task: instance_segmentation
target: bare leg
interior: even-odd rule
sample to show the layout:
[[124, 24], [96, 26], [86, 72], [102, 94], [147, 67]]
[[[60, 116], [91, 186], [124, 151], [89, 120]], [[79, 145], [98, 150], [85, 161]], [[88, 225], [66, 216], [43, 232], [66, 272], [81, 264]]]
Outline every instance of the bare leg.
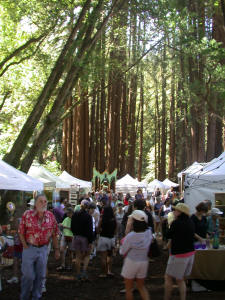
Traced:
[[89, 262], [90, 258], [90, 251], [88, 251], [88, 252], [84, 254], [83, 263], [83, 270], [86, 272]]
[[66, 255], [66, 251], [65, 247], [61, 247], [60, 251], [61, 253], [61, 266], [64, 267], [65, 267], [65, 261]]
[[107, 253], [106, 251], [102, 251], [101, 254], [101, 259], [102, 273], [106, 275], [107, 275]]
[[186, 300], [186, 284], [184, 279], [180, 280], [176, 279], [176, 283], [177, 282], [180, 294], [180, 300]]
[[107, 256], [107, 270], [108, 274], [112, 274], [112, 256], [110, 255], [111, 256]]
[[146, 288], [144, 283], [145, 279], [138, 279], [137, 277], [136, 281], [137, 283], [137, 287], [141, 296], [142, 299], [145, 300], [150, 300], [150, 298], [147, 288]]
[[164, 296], [164, 300], [170, 300], [171, 298], [172, 291], [173, 287], [173, 279], [170, 275], [166, 274], [165, 275], [165, 283], [164, 288], [165, 286]]
[[77, 275], [81, 274], [80, 273], [80, 266], [82, 259], [82, 253], [80, 251], [76, 251], [76, 259], [75, 263]]
[[128, 279], [124, 278], [125, 283], [126, 295], [126, 300], [133, 300], [133, 286], [134, 280], [132, 279]]

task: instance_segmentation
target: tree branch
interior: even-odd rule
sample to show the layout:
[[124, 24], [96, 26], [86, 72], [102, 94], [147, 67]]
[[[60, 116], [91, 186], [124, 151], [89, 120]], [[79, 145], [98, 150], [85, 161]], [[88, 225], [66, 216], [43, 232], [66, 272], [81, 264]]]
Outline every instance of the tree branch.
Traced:
[[6, 100], [11, 93], [11, 91], [7, 91], [4, 96], [1, 104], [0, 105], [0, 111], [1, 111], [3, 107]]
[[1, 78], [8, 69], [10, 67], [13, 65], [17, 65], [26, 60], [31, 58], [35, 53], [36, 55], [36, 53], [40, 47], [40, 46], [44, 39], [38, 44], [38, 45], [36, 49], [29, 55], [20, 59], [19, 61], [10, 63], [6, 66], [0, 74], [0, 76]]
[[3, 60], [0, 64], [0, 69], [2, 69], [5, 64], [11, 59], [16, 56], [25, 49], [33, 43], [35, 43], [39, 41], [45, 36], [46, 36], [46, 32], [45, 34], [42, 34], [38, 37], [37, 38], [33, 37], [24, 44], [20, 46], [20, 47], [15, 50]]

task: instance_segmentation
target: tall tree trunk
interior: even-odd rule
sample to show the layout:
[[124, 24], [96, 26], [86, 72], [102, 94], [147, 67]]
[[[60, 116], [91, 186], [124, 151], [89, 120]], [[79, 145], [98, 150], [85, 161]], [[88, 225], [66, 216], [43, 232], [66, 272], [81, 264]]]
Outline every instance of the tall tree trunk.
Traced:
[[93, 99], [91, 103], [91, 108], [90, 125], [90, 133], [89, 150], [90, 168], [90, 177], [93, 177], [93, 170], [95, 158], [94, 156], [95, 150], [95, 144], [96, 136], [95, 129], [96, 117], [95, 113], [96, 109], [96, 88], [94, 85], [93, 92]]
[[[219, 117], [216, 118], [216, 128], [215, 149], [215, 156], [217, 156], [221, 154], [225, 149], [224, 141], [225, 141], [224, 133], [225, 129], [224, 114], [225, 114], [224, 103], [224, 96], [219, 94], [218, 92], [215, 92], [216, 103], [215, 103], [214, 107], [216, 107], [216, 113]], [[220, 5], [215, 8], [215, 11], [213, 17], [213, 37], [217, 42], [221, 43], [221, 47], [225, 49], [225, 30], [224, 23], [225, 25], [224, 11], [225, 7], [224, 5], [224, 1], [220, 0]], [[221, 58], [220, 63], [223, 67], [225, 64], [225, 59]], [[213, 109], [213, 106], [210, 108]], [[210, 140], [208, 140], [209, 142], [210, 144]]]
[[162, 122], [161, 141], [161, 152], [160, 163], [159, 176], [159, 180], [164, 180], [166, 176], [166, 145], [167, 141], [166, 128], [167, 119], [166, 112], [166, 48], [165, 45], [163, 49], [162, 60], [161, 74], [162, 82]]
[[87, 32], [73, 63], [58, 94], [50, 112], [47, 116], [43, 126], [35, 138], [31, 147], [27, 154], [23, 160], [21, 165], [21, 169], [26, 172], [29, 168], [38, 150], [42, 144], [46, 143], [48, 139], [52, 133], [57, 123], [55, 120], [58, 120], [62, 114], [62, 109], [65, 104], [65, 100], [72, 91], [76, 84], [84, 69], [84, 67], [88, 62], [90, 58], [90, 55], [93, 50], [94, 46], [100, 35], [101, 31], [103, 27], [107, 22], [113, 11], [111, 10], [107, 17], [103, 21], [97, 32], [95, 34], [93, 38], [91, 38], [92, 32], [95, 30], [94, 25], [99, 16], [100, 10], [101, 12], [102, 1], [99, 1], [96, 7], [92, 12], [94, 17], [87, 30]]
[[83, 23], [84, 18], [90, 6], [91, 0], [87, 0], [84, 5], [77, 22], [73, 28], [67, 41], [60, 55], [57, 60], [45, 85], [35, 104], [33, 109], [20, 132], [11, 149], [9, 153], [5, 155], [4, 160], [15, 167], [19, 167], [21, 157], [24, 152], [27, 145], [46, 107], [52, 94], [61, 78], [63, 73], [67, 67], [74, 52], [70, 51], [71, 47], [76, 48], [82, 37], [82, 35], [78, 33], [79, 39], [77, 38], [75, 39], [76, 34], [81, 27]]
[[138, 180], [141, 181], [142, 177], [142, 165], [143, 147], [143, 132], [144, 114], [144, 77], [142, 72], [141, 77], [140, 95], [140, 108], [141, 112], [140, 127], [140, 134], [139, 151], [138, 168]]
[[120, 151], [120, 165], [118, 175], [121, 176], [126, 175], [126, 161], [127, 141], [127, 118], [128, 114], [127, 101], [127, 85], [125, 77], [122, 83], [122, 102], [121, 121], [121, 132]]
[[105, 165], [105, 130], [106, 126], [105, 121], [106, 101], [105, 84], [105, 59], [106, 61], [105, 54], [105, 30], [102, 34], [101, 43], [101, 56], [102, 60], [101, 73], [101, 96], [100, 115], [100, 162], [100, 166], [99, 171], [102, 172], [104, 171], [106, 166]]
[[[198, 77], [197, 68], [196, 58], [191, 55], [189, 57], [189, 79], [190, 99], [190, 103], [189, 101], [191, 116], [191, 144], [192, 156], [191, 158], [192, 162], [197, 161], [198, 159], [198, 127], [197, 118], [198, 116], [196, 107], [197, 97], [194, 93], [194, 85]], [[192, 32], [193, 39], [197, 40], [197, 30], [196, 17], [197, 11], [196, 4], [196, 0], [189, 0], [189, 5], [188, 7], [190, 15], [189, 18], [189, 25], [191, 29], [192, 27], [193, 34]]]
[[[206, 106], [205, 95], [203, 91], [205, 86], [204, 77], [204, 69], [205, 59], [203, 55], [204, 54], [200, 54], [198, 58], [198, 76], [199, 86], [202, 87], [202, 88], [199, 88], [198, 93], [197, 119], [198, 123], [198, 161], [205, 161], [205, 114]], [[205, 36], [205, 8], [204, 1], [197, 1], [198, 9], [198, 35], [199, 43], [201, 43], [201, 41]]]
[[155, 164], [157, 172], [155, 173], [157, 174], [156, 178], [159, 178], [159, 174], [161, 158], [161, 146], [160, 148], [161, 142], [161, 117], [159, 107], [159, 92], [158, 81], [156, 77], [155, 78], [155, 97], [156, 117], [156, 121], [155, 125], [156, 129], [156, 144], [157, 146], [155, 155], [157, 156], [157, 159]]
[[[138, 71], [136, 67], [135, 69], [131, 70], [130, 80], [129, 99], [129, 105], [128, 128], [128, 151], [127, 166], [127, 170], [130, 175], [134, 177], [136, 177], [135, 166], [135, 161], [136, 139], [136, 109], [137, 87], [137, 73]], [[137, 53], [137, 18], [136, 12], [134, 7], [132, 7], [131, 12], [131, 25], [132, 47], [132, 60], [133, 64], [136, 61]]]
[[95, 167], [98, 171], [100, 168], [100, 159], [101, 161], [100, 152], [100, 94], [101, 93], [97, 92], [97, 97], [96, 114], [95, 131]]
[[[168, 177], [172, 179], [176, 178], [175, 177], [175, 161], [176, 163], [175, 154], [176, 143], [175, 138], [175, 66], [173, 61], [172, 64], [172, 69], [171, 88], [171, 92], [170, 111], [170, 125], [169, 123], [170, 130], [169, 134], [170, 138], [169, 143], [169, 162]], [[174, 59], [174, 57], [171, 58]]]

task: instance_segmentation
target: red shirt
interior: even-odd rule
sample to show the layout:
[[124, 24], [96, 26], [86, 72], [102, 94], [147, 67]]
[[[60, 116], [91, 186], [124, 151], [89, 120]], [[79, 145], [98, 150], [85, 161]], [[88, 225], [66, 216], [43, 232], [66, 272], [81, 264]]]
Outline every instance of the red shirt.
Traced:
[[23, 234], [27, 243], [38, 246], [43, 245], [45, 245], [49, 243], [51, 237], [54, 236], [58, 235], [59, 231], [57, 223], [55, 218], [53, 214], [49, 211], [45, 211], [43, 219], [40, 219], [36, 211], [37, 210], [27, 210], [23, 215], [19, 226], [18, 233]]

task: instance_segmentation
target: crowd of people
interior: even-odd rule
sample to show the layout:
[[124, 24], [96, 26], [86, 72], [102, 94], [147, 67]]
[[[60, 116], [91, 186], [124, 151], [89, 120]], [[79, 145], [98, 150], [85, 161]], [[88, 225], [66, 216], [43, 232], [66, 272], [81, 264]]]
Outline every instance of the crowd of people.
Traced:
[[90, 193], [81, 197], [74, 208], [66, 199], [59, 199], [53, 206], [47, 209], [47, 198], [43, 193], [28, 202], [30, 209], [25, 211], [22, 217], [19, 221], [18, 230], [15, 235], [14, 252], [14, 275], [7, 283], [17, 283], [19, 279], [18, 263], [21, 259], [21, 300], [28, 300], [32, 293], [32, 300], [38, 300], [46, 290], [45, 284], [46, 280], [48, 258], [51, 248], [54, 252], [55, 258], [61, 262], [56, 271], [73, 271], [72, 261], [75, 257], [75, 267], [76, 281], [88, 281], [88, 269], [89, 261], [99, 254], [101, 264], [98, 276], [102, 278], [114, 276], [113, 269], [113, 258], [117, 251], [124, 257], [121, 274], [124, 279], [126, 299], [133, 300], [133, 288], [137, 288], [143, 300], [150, 299], [149, 292], [145, 285], [145, 279], [147, 275], [149, 260], [149, 250], [154, 239], [163, 239], [163, 250], [170, 252], [165, 275], [165, 300], [171, 299], [173, 280], [176, 280], [180, 293], [180, 300], [186, 299], [186, 286], [185, 279], [191, 272], [194, 260], [195, 250], [201, 246], [206, 247], [209, 240], [215, 237], [219, 232], [218, 216], [223, 213], [216, 208], [211, 208], [211, 201], [207, 200], [198, 204], [196, 208], [196, 213], [191, 216], [189, 209], [180, 195], [171, 188], [166, 195], [162, 195], [158, 188], [152, 195], [144, 195], [140, 188], [133, 198], [128, 192], [125, 196], [121, 193], [117, 194], [110, 191], [102, 191]]

